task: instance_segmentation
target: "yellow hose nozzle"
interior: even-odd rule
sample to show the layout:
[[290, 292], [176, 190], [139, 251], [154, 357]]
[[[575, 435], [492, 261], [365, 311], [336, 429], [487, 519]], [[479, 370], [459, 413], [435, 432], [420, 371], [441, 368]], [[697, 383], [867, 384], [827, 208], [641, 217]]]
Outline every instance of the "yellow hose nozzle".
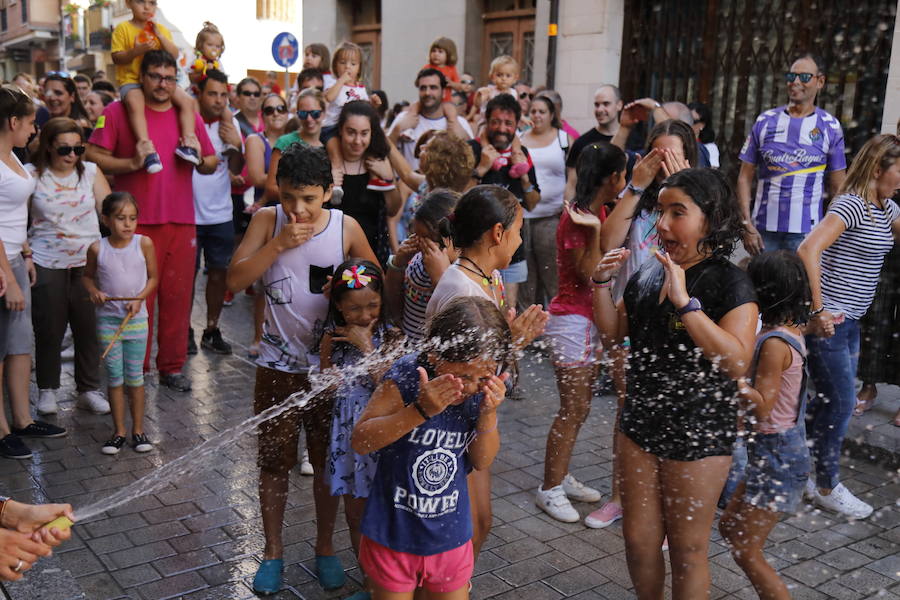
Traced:
[[68, 518], [69, 517], [61, 516], [44, 525], [46, 528], [50, 529], [55, 528], [61, 531], [68, 530], [74, 525], [73, 521]]

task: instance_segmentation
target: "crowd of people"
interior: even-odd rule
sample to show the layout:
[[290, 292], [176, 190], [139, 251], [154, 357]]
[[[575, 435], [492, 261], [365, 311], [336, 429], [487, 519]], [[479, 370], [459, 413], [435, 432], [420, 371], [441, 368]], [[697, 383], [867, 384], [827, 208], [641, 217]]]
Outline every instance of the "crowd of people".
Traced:
[[[64, 428], [32, 417], [29, 389], [34, 354], [38, 417], [57, 413], [64, 337], [72, 330], [78, 408], [112, 416], [113, 432], [98, 452], [153, 451], [154, 443], [143, 429], [144, 387], [156, 331], [155, 369], [161, 386], [189, 393], [188, 354], [234, 352], [218, 321], [237, 293], [253, 295], [254, 337], [245, 341], [257, 368], [252, 410], [259, 413], [310, 387], [313, 374], [357, 365], [375, 365], [333, 387], [306, 412], [289, 411], [259, 427], [259, 492], [265, 547], [252, 587], [262, 595], [279, 592], [284, 570], [282, 533], [290, 472], [297, 465], [312, 478], [316, 512], [315, 570], [324, 589], [341, 588], [346, 574], [331, 542], [341, 499], [366, 586], [353, 599], [411, 597], [418, 586], [453, 599], [468, 597], [473, 566], [492, 526], [490, 465], [502, 443], [497, 410], [506, 397], [519, 398], [517, 360], [538, 338], [547, 342], [561, 400], [547, 437], [544, 476], [534, 501], [548, 516], [567, 523], [583, 520], [572, 502], [600, 503], [604, 496], [570, 474], [569, 463], [602, 370], [611, 377], [618, 401], [611, 495], [583, 518], [586, 526], [600, 529], [622, 520], [629, 569], [638, 598], [662, 598], [665, 574], [663, 549], [670, 553], [673, 598], [705, 598], [710, 584], [706, 545], [720, 505], [719, 528], [761, 598], [789, 598], [786, 587], [761, 552], [781, 514], [795, 512], [804, 494], [820, 507], [860, 520], [874, 510], [840, 482], [839, 458], [850, 418], [872, 407], [879, 383], [895, 383], [898, 261], [892, 242], [900, 233], [900, 208], [891, 200], [900, 185], [900, 137], [876, 135], [847, 163], [840, 121], [815, 105], [828, 73], [820, 57], [803, 53], [785, 75], [787, 103], [759, 115], [741, 152], [736, 193], [720, 169], [711, 112], [705, 104], [638, 98], [626, 104], [615, 85], [602, 85], [593, 93], [596, 126], [581, 134], [564, 120], [560, 94], [523, 83], [519, 64], [508, 55], [493, 59], [485, 86], [456, 68], [456, 44], [442, 36], [423, 52], [414, 101], [389, 106], [386, 95], [359, 80], [366, 54], [353, 43], [306, 46], [302, 71], [290, 90], [248, 76], [232, 86], [221, 62], [225, 42], [215, 25], [205, 23], [187, 73], [180, 73], [169, 31], [154, 20], [154, 0], [128, 0], [134, 16], [112, 34], [117, 83], [54, 72], [35, 84], [23, 73], [0, 90], [0, 348], [11, 420], [0, 410], [0, 455], [20, 460], [32, 455], [23, 438], [65, 436]], [[66, 536], [21, 518], [20, 555], [0, 547], [0, 577], [12, 578]], [[206, 323], [198, 347], [189, 317], [198, 275], [205, 276]], [[388, 365], [369, 359], [401, 349], [406, 354]], [[733, 254], [741, 244], [752, 257], [738, 267]], [[46, 516], [72, 515], [66, 506], [54, 506]], [[807, 365], [817, 394], [807, 394]], [[302, 424], [307, 450], [298, 448]]]

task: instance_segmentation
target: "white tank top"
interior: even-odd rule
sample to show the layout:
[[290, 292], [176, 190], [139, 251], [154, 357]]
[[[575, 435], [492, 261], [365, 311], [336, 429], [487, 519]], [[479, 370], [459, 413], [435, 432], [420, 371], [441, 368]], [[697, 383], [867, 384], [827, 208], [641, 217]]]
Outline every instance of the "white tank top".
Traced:
[[[330, 208], [328, 224], [325, 229], [306, 242], [281, 254], [263, 275], [262, 280], [265, 292], [266, 306], [262, 340], [259, 349], [258, 365], [289, 373], [305, 373], [318, 365], [319, 358], [311, 353], [328, 310], [328, 300], [321, 291], [327, 277], [344, 261], [343, 226], [343, 212]], [[286, 219], [281, 205], [275, 207], [277, 217], [272, 237], [278, 235]]]
[[28, 172], [16, 156], [12, 154], [13, 159], [25, 174], [21, 175], [8, 166], [5, 162], [0, 161], [0, 239], [3, 243], [7, 257], [11, 260], [20, 254], [27, 237], [28, 199], [35, 190], [36, 180]]
[[562, 144], [567, 144], [566, 132], [559, 130], [556, 138], [549, 144], [543, 147], [533, 148], [529, 147], [528, 151], [533, 163], [538, 186], [540, 190], [540, 201], [532, 211], [525, 211], [524, 218], [543, 218], [557, 215], [561, 212], [566, 181], [565, 151]]
[[[141, 235], [135, 234], [129, 244], [123, 248], [116, 248], [110, 245], [107, 237], [100, 240], [96, 278], [101, 291], [112, 297], [135, 297], [143, 290], [147, 283], [147, 265], [141, 246]], [[97, 311], [97, 317], [124, 317], [127, 313], [127, 302], [123, 301], [105, 302]], [[146, 301], [135, 317], [147, 317]]]

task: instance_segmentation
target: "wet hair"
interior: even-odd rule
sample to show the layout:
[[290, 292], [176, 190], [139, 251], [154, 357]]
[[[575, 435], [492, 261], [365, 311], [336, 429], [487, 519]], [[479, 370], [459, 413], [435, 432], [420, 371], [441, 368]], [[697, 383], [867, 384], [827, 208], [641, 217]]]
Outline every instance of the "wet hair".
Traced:
[[371, 157], [377, 159], [382, 159], [388, 156], [390, 149], [387, 139], [380, 125], [380, 120], [377, 112], [370, 102], [359, 100], [346, 103], [340, 113], [337, 126], [339, 137], [347, 120], [353, 116], [362, 116], [368, 118], [370, 122], [371, 132], [370, 143], [364, 154], [367, 157]]
[[490, 64], [489, 73], [489, 78], [500, 68], [507, 65], [512, 66], [518, 75], [520, 71], [520, 65], [512, 56], [506, 55], [500, 55], [493, 59]]
[[748, 266], [748, 274], [754, 286], [763, 325], [771, 327], [788, 324], [801, 325], [808, 321], [808, 315], [812, 300], [812, 295], [807, 273], [802, 261], [797, 253], [785, 250], [779, 250], [761, 253], [752, 258]]
[[839, 190], [839, 194], [851, 193], [860, 196], [864, 200], [868, 217], [873, 220], [870, 205], [879, 201], [877, 194], [870, 184], [876, 179], [876, 171], [884, 172], [900, 158], [900, 137], [892, 134], [884, 134], [875, 136], [867, 141], [859, 151], [847, 171], [846, 177]]
[[312, 97], [317, 101], [323, 111], [326, 109], [327, 103], [321, 90], [314, 88], [306, 88], [299, 93], [297, 97], [297, 104], [299, 107], [299, 103], [303, 98]]
[[277, 185], [287, 184], [293, 187], [312, 186], [321, 186], [326, 192], [333, 183], [331, 165], [324, 147], [313, 147], [295, 142], [284, 151], [278, 164], [276, 179]]
[[130, 203], [134, 206], [137, 213], [139, 214], [139, 207], [137, 202], [130, 192], [123, 191], [117, 191], [109, 194], [103, 199], [101, 209], [101, 214], [107, 217], [111, 217], [115, 215], [123, 204]]
[[710, 108], [706, 104], [699, 102], [693, 102], [687, 105], [693, 111], [697, 113], [699, 119], [695, 120], [695, 125], [698, 121], [703, 123], [704, 127], [699, 134], [699, 141], [703, 144], [715, 143], [715, 134], [712, 123], [712, 113]]
[[78, 93], [74, 80], [57, 73], [52, 73], [46, 76], [43, 86], [45, 89], [48, 82], [55, 81], [60, 82], [68, 93], [72, 96], [72, 101], [69, 112], [67, 116], [76, 120], [81, 119], [88, 121], [89, 119], [86, 109], [85, 109]]
[[439, 85], [442, 90], [447, 87], [447, 77], [439, 70], [432, 67], [427, 67], [420, 70], [417, 74], [415, 80], [415, 86], [419, 87], [419, 81], [424, 77], [437, 76], [439, 79]]
[[[691, 126], [681, 121], [674, 119], [670, 119], [658, 123], [652, 128], [647, 138], [646, 153], [648, 153], [653, 149], [653, 145], [659, 137], [673, 136], [681, 139], [684, 156], [691, 167], [697, 167], [699, 152], [698, 145]], [[661, 185], [656, 179], [645, 189], [636, 207], [633, 217], [637, 217], [641, 214], [650, 214], [655, 210]]]
[[433, 137], [427, 146], [427, 150], [420, 162], [420, 170], [425, 175], [429, 188], [448, 188], [462, 193], [468, 184], [475, 164], [474, 155], [470, 146], [464, 141], [444, 131], [439, 131], [434, 133]]
[[461, 196], [458, 192], [442, 188], [433, 190], [425, 196], [415, 213], [414, 220], [420, 222], [434, 232], [437, 239], [433, 239], [440, 247], [444, 248], [443, 238], [440, 234], [439, 223], [452, 213]]
[[513, 225], [520, 204], [515, 196], [506, 189], [496, 185], [478, 185], [466, 192], [459, 200], [452, 214], [438, 223], [439, 235], [452, 239], [455, 248], [464, 249], [474, 246], [486, 232], [499, 223], [507, 230]]
[[312, 54], [319, 56], [321, 58], [319, 70], [323, 70], [329, 68], [331, 60], [329, 48], [325, 44], [317, 43], [310, 43], [304, 49], [304, 54], [307, 50]]
[[337, 66], [340, 59], [347, 53], [355, 53], [359, 60], [359, 71], [356, 77], [361, 78], [365, 70], [365, 66], [364, 55], [360, 47], [354, 43], [344, 41], [335, 50], [331, 63], [332, 72], [337, 78]]
[[364, 269], [363, 275], [370, 276], [370, 280], [364, 287], [372, 289], [378, 294], [382, 302], [382, 306], [378, 321], [383, 323], [385, 310], [384, 293], [384, 274], [377, 265], [368, 260], [356, 258], [350, 258], [337, 267], [333, 275], [326, 321], [326, 328], [339, 327], [346, 325], [346, 320], [338, 308], [338, 304], [347, 293], [361, 288], [348, 285], [353, 282], [343, 280], [342, 275], [345, 271], [353, 268]]
[[[215, 35], [219, 35], [222, 39], [224, 44], [224, 38], [217, 26], [210, 22], [205, 21], [201, 29], [197, 34], [194, 47], [196, 52], [201, 52], [200, 49], [201, 44], [210, 36]], [[222, 50], [219, 56], [224, 52], [224, 46]]]
[[430, 52], [436, 48], [443, 49], [447, 56], [446, 63], [448, 66], [452, 66], [456, 65], [458, 58], [458, 54], [455, 42], [447, 37], [439, 37], [433, 41], [429, 48], [429, 55], [427, 59], [430, 64]]
[[574, 199], [574, 206], [581, 211], [589, 211], [597, 191], [613, 173], [626, 171], [626, 155], [622, 149], [606, 141], [601, 141], [589, 145], [584, 148], [579, 156], [577, 163], [577, 180]]
[[302, 85], [306, 82], [312, 79], [317, 79], [322, 81], [324, 86], [324, 77], [323, 73], [320, 69], [314, 68], [308, 68], [301, 71], [298, 75], [297, 80], [297, 85], [299, 89]]
[[521, 117], [521, 107], [516, 97], [507, 93], [501, 93], [490, 99], [486, 105], [485, 112], [485, 121], [489, 120], [495, 110], [502, 110], [512, 112], [515, 116], [515, 121], [517, 124]]
[[144, 55], [140, 67], [140, 76], [146, 75], [151, 67], [171, 67], [177, 71], [178, 67], [175, 59], [167, 52], [163, 50], [151, 50]]
[[543, 95], [536, 95], [532, 101], [532, 107], [536, 101], [541, 101], [546, 106], [550, 116], [550, 122], [551, 126], [557, 129], [561, 129], [562, 126], [556, 106], [550, 97]]
[[440, 361], [460, 363], [489, 357], [501, 363], [508, 363], [512, 357], [512, 335], [507, 320], [493, 302], [485, 298], [469, 296], [462, 296], [452, 300], [439, 312], [431, 317], [426, 326], [426, 339], [436, 345], [432, 351]]
[[[58, 136], [63, 134], [72, 133], [78, 134], [80, 141], [84, 144], [84, 131], [73, 119], [66, 117], [56, 117], [47, 121], [40, 131], [39, 144], [31, 159], [39, 176], [43, 174], [44, 170], [50, 167], [52, 160], [52, 155], [55, 151], [52, 146]], [[84, 172], [83, 156], [79, 156], [75, 164], [79, 182]]]
[[207, 84], [210, 80], [216, 81], [228, 87], [228, 81], [227, 76], [223, 72], [216, 69], [208, 69], [204, 76], [200, 78], [196, 85], [201, 93], [204, 91]]
[[254, 85], [261, 91], [262, 87], [259, 81], [254, 77], [244, 77], [237, 85], [235, 90], [237, 94], [240, 94], [244, 87], [250, 85]]
[[90, 85], [91, 84], [91, 80], [86, 76], [82, 74], [77, 74], [73, 76], [73, 80], [77, 83], [86, 83]]
[[673, 174], [662, 183], [661, 190], [665, 188], [677, 188], [686, 194], [701, 210], [706, 220], [707, 234], [698, 243], [698, 251], [702, 253], [706, 252], [716, 257], [728, 257], [733, 253], [737, 240], [743, 236], [745, 227], [741, 211], [735, 195], [724, 174], [720, 170], [709, 168], [689, 168]]
[[6, 131], [9, 126], [9, 120], [14, 117], [20, 119], [24, 117], [32, 115], [36, 112], [36, 107], [30, 96], [25, 93], [19, 88], [13, 85], [4, 85], [0, 90], [0, 131]]
[[820, 74], [825, 75], [827, 72], [826, 63], [823, 57], [815, 52], [806, 51], [796, 54], [790, 64], [802, 59], [811, 59], [816, 65]]
[[114, 84], [106, 80], [98, 80], [93, 82], [92, 86], [92, 90], [95, 91], [108, 93], [114, 97], [117, 96], [118, 92]]

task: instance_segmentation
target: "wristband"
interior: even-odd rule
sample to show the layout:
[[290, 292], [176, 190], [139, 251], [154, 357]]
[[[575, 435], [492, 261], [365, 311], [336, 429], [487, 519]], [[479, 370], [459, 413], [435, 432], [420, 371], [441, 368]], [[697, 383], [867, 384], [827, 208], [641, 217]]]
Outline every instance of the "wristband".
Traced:
[[698, 311], [702, 311], [702, 305], [700, 301], [696, 297], [691, 297], [686, 305], [676, 311], [677, 315], [680, 317], [690, 312]]
[[601, 281], [595, 280], [592, 275], [591, 280], [591, 282], [595, 285], [600, 286], [604, 286], [612, 281], [611, 277], [605, 280]]
[[628, 186], [627, 184], [627, 189], [634, 193], [634, 194], [638, 196], [642, 196], [645, 190], [645, 188], [643, 188], [636, 186], [632, 183], [629, 182]]
[[10, 497], [0, 496], [0, 528], [2, 525], [3, 514], [10, 499]]
[[809, 311], [808, 315], [811, 317], [814, 317], [824, 312], [825, 309], [823, 304], [823, 306], [818, 309], [810, 311]]
[[417, 399], [410, 403], [422, 417], [426, 421], [430, 419], [430, 416], [426, 412]]

